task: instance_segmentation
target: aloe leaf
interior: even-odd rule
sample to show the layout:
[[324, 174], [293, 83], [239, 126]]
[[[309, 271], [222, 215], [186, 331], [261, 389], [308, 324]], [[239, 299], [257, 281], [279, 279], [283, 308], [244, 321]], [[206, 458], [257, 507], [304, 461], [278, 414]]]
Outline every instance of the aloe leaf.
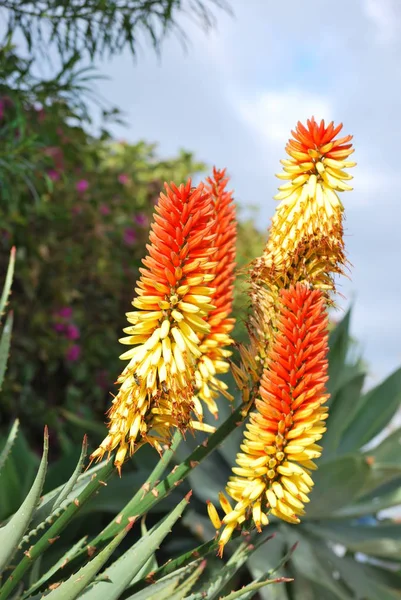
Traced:
[[[217, 600], [225, 587], [239, 570], [247, 561], [252, 554], [267, 542], [272, 539], [273, 535], [263, 535], [255, 537], [254, 536], [247, 541], [242, 541], [225, 565], [223, 564], [216, 576], [208, 587], [198, 594], [194, 594], [190, 596], [191, 600]], [[268, 578], [265, 575], [264, 579]]]
[[52, 600], [74, 600], [79, 597], [88, 585], [92, 583], [95, 577], [133, 526], [134, 522], [131, 522], [94, 558], [81, 569], [45, 596]]
[[11, 310], [7, 317], [2, 333], [0, 340], [0, 390], [1, 390], [7, 365], [10, 347], [12, 330], [13, 320], [13, 313]]
[[349, 346], [349, 330], [351, 314], [351, 309], [349, 309], [341, 321], [331, 332], [329, 338], [329, 353], [328, 357], [329, 361], [329, 371], [328, 369], [329, 380], [327, 385], [329, 392], [333, 395], [338, 388], [340, 383], [340, 378], [344, 368]]
[[400, 598], [401, 578], [399, 574], [384, 570], [365, 563], [362, 563], [347, 557], [339, 557], [324, 544], [317, 544], [317, 550], [322, 559], [330, 563], [331, 567], [338, 571], [342, 578], [353, 592], [352, 598], [367, 598], [370, 600], [395, 600]]
[[[129, 584], [132, 585], [137, 581], [145, 577], [150, 573], [154, 571], [158, 568], [158, 565], [155, 553], [153, 553], [135, 575]], [[145, 521], [145, 517], [143, 517], [141, 521], [141, 538], [145, 537], [148, 533]]]
[[16, 250], [14, 246], [10, 253], [10, 257], [6, 277], [1, 297], [0, 298], [0, 321], [2, 315], [4, 312], [8, 297], [10, 293], [13, 278], [15, 263], [15, 258]]
[[[175, 571], [175, 572], [164, 577], [158, 581], [126, 598], [126, 600], [170, 600], [182, 580], [190, 578], [193, 573], [196, 573], [198, 579], [204, 567], [204, 564], [199, 565], [199, 561], [197, 561]], [[195, 581], [190, 586], [194, 585]], [[185, 596], [181, 596], [182, 599]]]
[[240, 598], [243, 600], [250, 600], [255, 597], [256, 592], [266, 586], [273, 584], [292, 582], [291, 578], [280, 577], [275, 579], [267, 580], [259, 582], [254, 582], [251, 584], [245, 586], [241, 589], [237, 591], [232, 592], [226, 596], [222, 596], [219, 600], [236, 600]]
[[25, 500], [18, 510], [8, 522], [5, 526], [0, 529], [0, 572], [5, 568], [14, 554], [20, 542], [22, 537], [30, 522], [34, 511], [39, 500], [45, 479], [47, 467], [48, 445], [48, 432], [46, 426], [44, 434], [43, 454], [36, 478]]
[[[181, 568], [183, 568], [193, 564], [197, 560], [205, 557], [211, 553], [216, 553], [218, 546], [218, 542], [215, 540], [211, 540], [185, 553], [174, 559], [168, 561], [154, 572], [152, 576], [153, 585], [170, 575], [174, 575]], [[145, 578], [134, 582], [121, 597], [124, 600], [128, 598], [128, 593], [132, 593], [134, 594], [142, 590], [147, 591], [149, 588], [149, 583]], [[234, 532], [233, 539], [235, 536]]]
[[114, 468], [112, 460], [102, 463], [101, 470], [93, 474], [80, 494], [75, 497], [74, 501], [69, 503], [65, 508], [62, 513], [42, 536], [30, 547], [29, 552], [22, 558], [13, 571], [0, 590], [0, 600], [4, 600], [8, 599], [11, 592], [16, 588], [26, 572], [30, 569], [34, 561], [38, 559], [50, 546], [49, 542], [58, 538], [60, 534], [74, 517], [81, 508], [99, 489], [108, 477], [114, 472]]
[[30, 596], [34, 592], [41, 588], [54, 574], [59, 568], [63, 568], [76, 553], [77, 551], [85, 546], [87, 539], [87, 535], [70, 548], [48, 571], [33, 584], [24, 594], [21, 598], [24, 600]]
[[1, 476], [1, 470], [7, 459], [18, 433], [19, 425], [19, 421], [20, 420], [16, 419], [13, 424], [10, 431], [5, 444], [0, 454], [0, 478]]
[[[179, 585], [171, 596], [171, 600], [182, 600], [187, 598], [187, 595], [198, 581], [201, 575], [204, 570], [206, 565], [206, 561], [205, 560], [200, 563], [200, 565]], [[159, 600], [159, 596], [153, 596], [153, 600]], [[170, 600], [167, 596], [165, 600]]]
[[323, 454], [322, 461], [329, 457], [337, 452], [343, 454], [343, 448], [341, 444], [341, 436], [352, 419], [358, 398], [360, 397], [365, 378], [365, 374], [356, 369], [356, 375], [338, 389], [333, 398], [330, 407], [326, 433], [324, 435], [322, 443], [323, 447]]
[[306, 536], [300, 527], [295, 529], [287, 526], [282, 526], [289, 544], [293, 544], [298, 543], [297, 551], [293, 553], [291, 564], [295, 570], [300, 572], [304, 577], [317, 584], [322, 586], [332, 592], [338, 600], [350, 600], [350, 597], [342, 583], [332, 577], [332, 570], [326, 560], [322, 560], [320, 553], [316, 551], [317, 547], [316, 541]]
[[341, 447], [344, 452], [351, 452], [364, 446], [379, 434], [388, 424], [397, 411], [401, 403], [401, 367], [391, 374], [388, 378], [373, 389], [366, 393], [362, 399], [358, 410], [353, 419], [344, 433], [341, 440]]
[[331, 542], [340, 543], [352, 552], [359, 552], [373, 556], [399, 560], [401, 556], [401, 523], [391, 521], [372, 525], [361, 525], [351, 521], [337, 522], [333, 523], [328, 521], [320, 524], [310, 523], [303, 525], [304, 529], [325, 541], [329, 538]]
[[181, 515], [188, 504], [190, 495], [187, 495], [179, 504], [152, 532], [144, 536], [135, 544], [121, 557], [105, 570], [101, 577], [108, 581], [102, 581], [95, 583], [96, 584], [80, 596], [86, 600], [96, 600], [100, 598], [106, 597], [110, 600], [117, 600], [121, 594], [128, 586], [134, 577], [154, 553]]
[[357, 518], [368, 515], [375, 515], [383, 510], [401, 505], [401, 478], [398, 478], [383, 485], [358, 499], [350, 505], [343, 508], [331, 515], [331, 519]]
[[68, 499], [74, 488], [78, 478], [81, 472], [86, 455], [87, 449], [87, 437], [84, 436], [81, 452], [79, 459], [73, 473], [67, 482], [59, 491], [59, 492], [49, 499], [48, 502], [43, 502], [41, 504], [34, 513], [31, 524], [31, 528], [27, 535], [22, 539], [22, 543], [26, 543], [46, 525], [46, 523], [53, 519], [55, 511], [68, 501]]
[[306, 510], [307, 518], [314, 520], [326, 515], [330, 515], [334, 512], [350, 504], [358, 495], [369, 476], [370, 468], [364, 456], [359, 454], [345, 455], [322, 464], [317, 471], [313, 473], [313, 478], [315, 483], [310, 498], [310, 504], [307, 505]]

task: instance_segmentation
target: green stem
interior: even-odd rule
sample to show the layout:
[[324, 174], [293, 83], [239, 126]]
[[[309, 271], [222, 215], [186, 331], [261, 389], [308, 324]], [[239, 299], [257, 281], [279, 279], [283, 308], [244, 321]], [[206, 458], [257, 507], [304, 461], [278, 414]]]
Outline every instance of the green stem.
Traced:
[[108, 479], [112, 473], [114, 468], [113, 460], [109, 460], [100, 472], [94, 474], [90, 482], [73, 502], [68, 505], [65, 511], [35, 544], [29, 548], [24, 557], [18, 564], [4, 584], [0, 589], [0, 600], [6, 600], [18, 584], [37, 558], [43, 554], [59, 536], [78, 511]]

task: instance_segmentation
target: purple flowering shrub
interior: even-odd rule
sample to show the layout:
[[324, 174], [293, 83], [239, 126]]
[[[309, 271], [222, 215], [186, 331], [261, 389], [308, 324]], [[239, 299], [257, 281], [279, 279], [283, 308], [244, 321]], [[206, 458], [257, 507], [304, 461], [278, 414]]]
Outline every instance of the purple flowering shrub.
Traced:
[[[30, 127], [36, 127], [43, 143], [34, 183], [38, 198], [34, 198], [29, 188], [17, 190], [23, 198], [17, 210], [5, 203], [0, 208], [0, 241], [0, 278], [5, 273], [9, 251], [12, 245], [17, 246], [17, 263], [11, 303], [15, 317], [11, 356], [0, 409], [0, 432], [14, 416], [19, 416], [34, 440], [42, 438], [42, 423], [46, 421], [62, 446], [81, 438], [82, 430], [76, 427], [77, 419], [88, 430], [87, 421], [93, 423], [92, 434], [96, 429], [96, 422], [103, 421], [109, 393], [115, 391], [114, 382], [121, 368], [118, 358], [121, 350], [118, 339], [125, 324], [124, 313], [130, 309], [133, 292], [144, 252], [153, 207], [165, 180], [184, 180], [204, 167], [194, 161], [191, 154], [182, 152], [178, 157], [162, 162], [156, 155], [155, 146], [144, 143], [131, 144], [90, 138], [81, 128], [63, 123], [55, 128], [53, 120], [47, 123], [45, 110], [33, 110]], [[1, 118], [7, 118], [5, 107]], [[69, 427], [73, 419], [75, 426]]]

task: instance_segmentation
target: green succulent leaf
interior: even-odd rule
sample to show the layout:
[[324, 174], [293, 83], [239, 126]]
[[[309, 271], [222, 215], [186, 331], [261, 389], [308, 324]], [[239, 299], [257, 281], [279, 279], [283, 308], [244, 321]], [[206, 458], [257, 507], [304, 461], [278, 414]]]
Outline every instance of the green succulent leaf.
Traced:
[[34, 514], [32, 521], [32, 531], [38, 527], [58, 508], [68, 499], [74, 488], [81, 473], [83, 466], [87, 451], [87, 439], [85, 435], [83, 442], [80, 456], [76, 466], [70, 478], [65, 485], [46, 501], [43, 501]]
[[401, 556], [401, 523], [390, 521], [373, 525], [363, 525], [354, 521], [332, 522], [326, 521], [321, 523], [307, 523], [302, 527], [319, 538], [344, 545], [350, 551], [363, 553], [367, 555], [392, 559], [400, 560]]
[[175, 572], [164, 577], [150, 586], [147, 587], [126, 598], [126, 600], [169, 600], [173, 598], [179, 600], [185, 597], [188, 589], [181, 589], [181, 595], [179, 595], [181, 582], [189, 580], [191, 588], [196, 583], [202, 572], [205, 565], [204, 561], [200, 565], [198, 560], [190, 564], [175, 571]]
[[222, 596], [219, 600], [236, 600], [240, 598], [243, 600], [250, 600], [255, 597], [255, 593], [259, 590], [266, 586], [273, 584], [284, 583], [293, 581], [289, 578], [280, 577], [275, 579], [258, 582], [254, 582], [251, 584], [245, 586], [241, 589], [237, 591], [232, 592], [226, 596]]
[[80, 596], [86, 600], [96, 600], [99, 598], [106, 597], [110, 600], [117, 600], [123, 591], [127, 588], [134, 577], [154, 554], [175, 523], [181, 516], [189, 501], [189, 496], [187, 496], [176, 507], [161, 523], [149, 533], [143, 537], [109, 567], [105, 570], [102, 576], [106, 581], [95, 582], [94, 586], [87, 590]]
[[397, 478], [375, 489], [368, 494], [361, 497], [351, 505], [341, 509], [331, 517], [340, 518], [356, 518], [368, 515], [374, 515], [383, 510], [401, 505], [401, 478]]
[[11, 289], [12, 282], [14, 273], [16, 250], [14, 246], [10, 253], [10, 257], [7, 271], [4, 285], [0, 299], [0, 320], [1, 322], [1, 317], [4, 313], [7, 302]]
[[336, 391], [340, 386], [346, 359], [349, 348], [349, 330], [351, 314], [351, 309], [349, 309], [341, 321], [331, 332], [329, 338], [329, 353], [328, 357], [329, 361], [329, 371], [328, 369], [329, 380], [327, 385], [329, 393], [333, 396]]
[[47, 467], [48, 445], [48, 431], [45, 427], [42, 459], [34, 482], [26, 498], [18, 510], [8, 522], [5, 526], [0, 529], [0, 572], [6, 567], [17, 549], [22, 537], [30, 522], [34, 511], [38, 503], [45, 479]]
[[357, 497], [370, 474], [370, 468], [364, 456], [360, 454], [350, 454], [323, 463], [313, 475], [315, 484], [310, 497], [310, 503], [306, 508], [306, 514], [308, 519], [314, 519], [329, 515], [350, 504]]
[[210, 585], [200, 592], [196, 594], [192, 594], [187, 600], [217, 600], [225, 587], [244, 564], [256, 549], [264, 545], [271, 537], [264, 536], [259, 540], [257, 540], [253, 543], [242, 542], [229, 559], [226, 564], [223, 564], [216, 575], [211, 582]]
[[32, 593], [43, 587], [46, 582], [54, 575], [59, 568], [62, 568], [73, 558], [77, 551], [85, 546], [87, 539], [87, 535], [70, 548], [49, 570], [41, 577], [27, 590], [23, 596], [23, 600], [31, 596]]
[[322, 461], [337, 453], [342, 453], [341, 437], [343, 433], [352, 419], [359, 399], [365, 378], [365, 374], [360, 372], [358, 367], [351, 368], [353, 373], [337, 390], [332, 399], [329, 412], [329, 417], [327, 423], [327, 430], [324, 435], [323, 440], [323, 454]]
[[341, 444], [341, 448], [343, 452], [351, 452], [364, 446], [379, 434], [388, 424], [397, 411], [401, 403], [401, 367], [394, 372], [384, 381], [364, 395], [357, 411], [354, 415], [352, 420], [342, 437]]
[[283, 526], [288, 543], [293, 545], [298, 543], [298, 549], [293, 553], [291, 564], [295, 570], [314, 583], [322, 586], [332, 593], [339, 600], [351, 600], [350, 596], [342, 583], [333, 578], [333, 573], [327, 560], [323, 559], [321, 554], [318, 550], [316, 540], [308, 536], [302, 531], [301, 527], [296, 528], [291, 528], [287, 526]]
[[74, 600], [79, 597], [88, 585], [91, 584], [98, 573], [125, 537], [132, 527], [133, 523], [130, 523], [94, 558], [81, 569], [44, 597], [53, 600]]
[[401, 577], [399, 574], [365, 563], [359, 562], [348, 557], [339, 557], [326, 546], [323, 544], [318, 544], [317, 549], [322, 558], [329, 562], [333, 570], [335, 569], [353, 592], [355, 598], [363, 598], [367, 600], [399, 600], [401, 596]]
[[11, 311], [7, 316], [5, 324], [1, 335], [0, 342], [0, 391], [2, 386], [7, 365], [8, 358], [10, 349], [12, 329], [13, 323], [13, 312]]
[[13, 424], [11, 428], [5, 444], [0, 454], [0, 478], [1, 474], [2, 468], [6, 461], [9, 455], [13, 445], [18, 433], [19, 425], [19, 421], [20, 420], [16, 419]]

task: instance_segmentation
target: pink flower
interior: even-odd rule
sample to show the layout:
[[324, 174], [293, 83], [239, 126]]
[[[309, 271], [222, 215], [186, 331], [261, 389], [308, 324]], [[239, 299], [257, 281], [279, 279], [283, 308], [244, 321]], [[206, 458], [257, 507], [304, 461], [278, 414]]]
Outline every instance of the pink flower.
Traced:
[[81, 352], [81, 348], [78, 344], [73, 344], [67, 351], [65, 356], [67, 361], [72, 362], [74, 362], [78, 360], [80, 356]]
[[124, 242], [127, 246], [131, 246], [135, 243], [136, 239], [136, 233], [134, 229], [132, 228], [126, 228], [124, 232], [123, 238]]
[[63, 307], [57, 311], [56, 315], [62, 318], [67, 319], [71, 318], [73, 313], [73, 311], [71, 307], [65, 306], [67, 307]]
[[140, 226], [144, 226], [143, 227], [148, 225], [148, 216], [143, 213], [139, 213], [133, 216], [136, 223]]
[[71, 340], [75, 340], [79, 339], [80, 335], [80, 331], [78, 327], [77, 326], [73, 324], [69, 324], [66, 328], [66, 337]]
[[54, 323], [53, 326], [54, 330], [59, 333], [63, 333], [66, 331], [66, 327], [67, 327], [64, 323], [56, 322], [58, 323]]
[[75, 187], [78, 192], [83, 193], [87, 190], [89, 186], [89, 182], [87, 180], [83, 179], [77, 182]]
[[130, 180], [128, 175], [126, 174], [121, 174], [118, 176], [118, 180], [121, 184], [126, 185], [129, 181]]
[[52, 169], [49, 169], [47, 173], [48, 177], [53, 181], [57, 181], [60, 180], [60, 175], [56, 170]]
[[100, 205], [99, 210], [100, 213], [105, 216], [110, 214], [111, 210], [109, 206], [106, 204], [104, 203]]

